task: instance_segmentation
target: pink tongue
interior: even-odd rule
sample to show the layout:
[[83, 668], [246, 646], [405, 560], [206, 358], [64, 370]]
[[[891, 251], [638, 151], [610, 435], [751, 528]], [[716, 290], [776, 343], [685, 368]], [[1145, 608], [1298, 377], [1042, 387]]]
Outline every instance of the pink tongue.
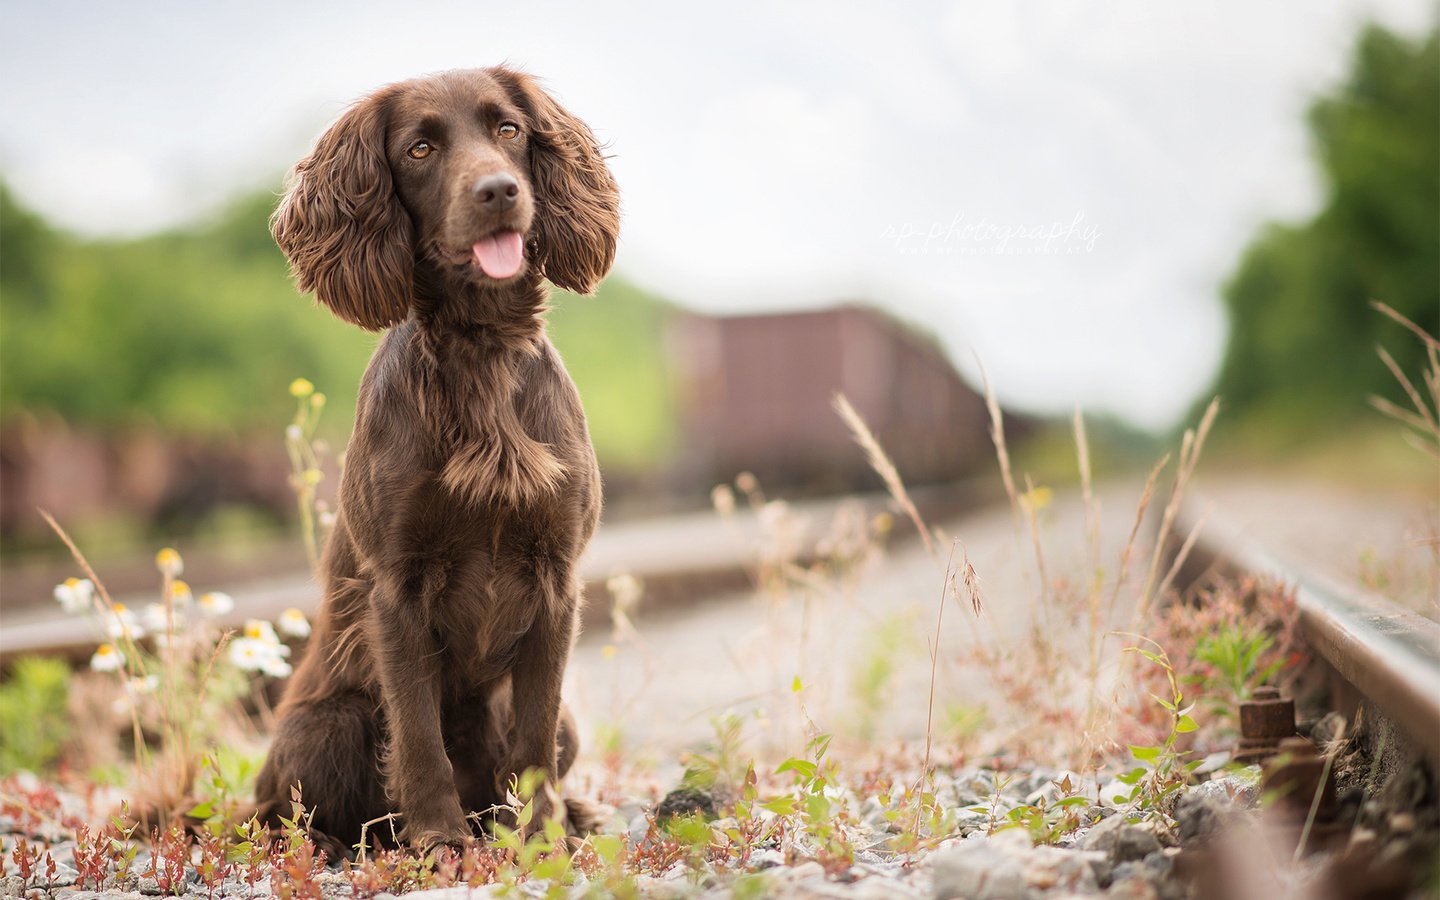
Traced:
[[487, 276], [497, 279], [506, 279], [515, 275], [520, 269], [523, 259], [523, 244], [522, 237], [518, 232], [508, 231], [484, 238], [473, 245], [472, 249], [475, 259]]

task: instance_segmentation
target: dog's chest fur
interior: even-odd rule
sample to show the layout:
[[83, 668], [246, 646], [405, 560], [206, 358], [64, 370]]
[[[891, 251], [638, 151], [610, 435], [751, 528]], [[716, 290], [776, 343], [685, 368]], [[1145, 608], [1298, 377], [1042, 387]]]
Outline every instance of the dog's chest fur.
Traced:
[[515, 509], [537, 503], [559, 490], [569, 474], [551, 444], [564, 438], [530, 412], [541, 405], [529, 402], [556, 373], [549, 371], [548, 346], [541, 336], [531, 340], [501, 342], [482, 334], [448, 338], [425, 348], [419, 396], [420, 412], [441, 463], [440, 481], [451, 494], [469, 504], [492, 502]]

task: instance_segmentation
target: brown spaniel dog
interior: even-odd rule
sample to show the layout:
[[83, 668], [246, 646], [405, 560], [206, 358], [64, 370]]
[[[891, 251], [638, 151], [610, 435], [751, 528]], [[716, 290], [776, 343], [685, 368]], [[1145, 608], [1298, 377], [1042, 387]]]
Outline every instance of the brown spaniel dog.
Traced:
[[[592, 132], [525, 74], [504, 68], [456, 71], [385, 87], [349, 109], [296, 167], [271, 227], [299, 285], [345, 320], [370, 330], [386, 330], [360, 384], [355, 429], [346, 451], [337, 520], [323, 557], [324, 604], [311, 642], [280, 703], [276, 735], [256, 788], [260, 815], [273, 825], [290, 811], [291, 786], [301, 784], [313, 831], [332, 855], [358, 843], [362, 824], [395, 810], [403, 841], [420, 848], [472, 839], [477, 813], [504, 803], [510, 779], [533, 767], [557, 783], [578, 753], [576, 727], [559, 694], [582, 603], [577, 563], [597, 524], [601, 505], [600, 477], [578, 393], [544, 331], [545, 281], [589, 294], [612, 265], [619, 227], [618, 191]], [[570, 800], [563, 811], [577, 831], [588, 827], [582, 804]], [[537, 819], [551, 811], [544, 791], [537, 798]]]

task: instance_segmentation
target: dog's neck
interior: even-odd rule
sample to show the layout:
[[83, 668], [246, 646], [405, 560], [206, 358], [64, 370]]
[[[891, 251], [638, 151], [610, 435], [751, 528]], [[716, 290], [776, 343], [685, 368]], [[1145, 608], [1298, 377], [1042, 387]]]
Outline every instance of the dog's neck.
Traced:
[[548, 292], [539, 273], [528, 273], [515, 281], [501, 286], [456, 278], [420, 265], [416, 270], [414, 310], [417, 324], [429, 343], [436, 348], [454, 341], [477, 342], [497, 350], [506, 348], [515, 349], [534, 344], [542, 335], [544, 327], [543, 316], [547, 309]]
[[417, 273], [414, 338], [422, 361], [421, 380], [448, 385], [440, 390], [429, 387], [417, 392], [417, 406], [445, 460], [440, 480], [456, 494], [474, 502], [499, 501], [513, 507], [554, 491], [567, 472], [549, 447], [530, 438], [522, 425], [516, 405], [526, 382], [525, 371], [544, 353], [544, 315], [548, 293], [539, 275], [529, 276], [501, 287], [429, 280]]

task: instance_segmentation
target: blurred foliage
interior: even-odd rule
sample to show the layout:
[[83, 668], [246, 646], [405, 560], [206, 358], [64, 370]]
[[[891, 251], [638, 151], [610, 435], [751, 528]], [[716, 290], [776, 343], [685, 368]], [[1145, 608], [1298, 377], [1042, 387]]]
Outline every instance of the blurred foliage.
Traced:
[[1217, 385], [1228, 412], [1281, 432], [1307, 433], [1356, 415], [1370, 392], [1401, 400], [1395, 381], [1376, 356], [1376, 344], [1384, 344], [1406, 371], [1418, 373], [1422, 364], [1422, 346], [1369, 306], [1371, 298], [1386, 302], [1434, 334], [1440, 327], [1440, 74], [1440, 29], [1421, 39], [1408, 39], [1371, 25], [1359, 37], [1348, 79], [1334, 94], [1316, 100], [1309, 111], [1309, 125], [1325, 188], [1322, 210], [1307, 223], [1268, 225], [1248, 249], [1223, 290], [1231, 321], [1230, 340]]
[[[325, 432], [343, 438], [350, 428], [356, 386], [377, 338], [338, 321], [314, 303], [298, 297], [266, 224], [276, 196], [264, 193], [242, 199], [211, 222], [192, 229], [120, 241], [84, 241], [52, 229], [37, 215], [20, 207], [0, 183], [0, 302], [4, 302], [0, 344], [5, 376], [0, 382], [0, 417], [10, 419], [24, 411], [55, 413], [74, 424], [111, 429], [152, 426], [175, 433], [198, 434], [274, 429], [277, 435], [294, 410], [287, 387], [294, 377], [304, 376], [330, 395]], [[604, 465], [633, 469], [653, 462], [671, 446], [672, 409], [662, 334], [670, 306], [613, 276], [594, 298], [555, 297], [550, 331], [578, 384], [591, 419], [592, 434]]]
[[69, 666], [61, 659], [28, 656], [17, 659], [10, 675], [0, 686], [0, 776], [20, 770], [43, 773], [51, 769], [58, 759], [69, 734], [67, 703], [70, 675]]

